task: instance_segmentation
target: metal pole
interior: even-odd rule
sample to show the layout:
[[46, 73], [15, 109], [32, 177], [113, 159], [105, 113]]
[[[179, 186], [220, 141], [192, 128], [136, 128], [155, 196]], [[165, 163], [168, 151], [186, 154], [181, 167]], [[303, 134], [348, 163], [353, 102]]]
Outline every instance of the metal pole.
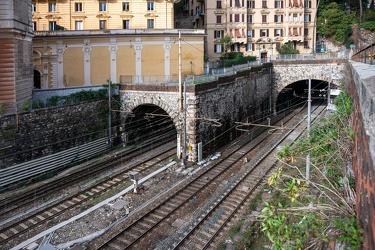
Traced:
[[178, 44], [179, 48], [178, 53], [179, 75], [178, 74], [179, 80], [179, 98], [178, 102], [179, 108], [179, 121], [181, 124], [181, 128], [180, 133], [178, 137], [177, 151], [178, 157], [179, 160], [183, 160], [184, 156], [180, 157], [182, 156], [180, 155], [184, 153], [182, 152], [181, 151], [182, 142], [183, 138], [182, 140], [183, 127], [182, 129], [183, 123], [182, 119], [183, 111], [183, 105], [182, 86], [182, 66], [181, 47], [181, 31], [179, 31], [179, 42]]
[[[307, 135], [308, 139], [310, 136], [310, 132], [311, 116], [311, 78], [309, 78], [308, 87], [308, 98], [307, 103], [308, 101], [308, 107], [307, 124]], [[306, 179], [309, 180], [310, 176], [310, 154], [308, 154], [306, 158]]]
[[108, 120], [108, 134], [109, 138], [108, 140], [109, 148], [110, 148], [112, 143], [111, 136], [111, 82], [109, 79], [108, 84], [108, 103], [109, 107]]
[[183, 137], [184, 141], [183, 160], [183, 165], [186, 166], [187, 156], [186, 154], [187, 150], [187, 134], [186, 117], [186, 112], [187, 114], [186, 107], [187, 109], [186, 100], [186, 81], [184, 81], [184, 139]]

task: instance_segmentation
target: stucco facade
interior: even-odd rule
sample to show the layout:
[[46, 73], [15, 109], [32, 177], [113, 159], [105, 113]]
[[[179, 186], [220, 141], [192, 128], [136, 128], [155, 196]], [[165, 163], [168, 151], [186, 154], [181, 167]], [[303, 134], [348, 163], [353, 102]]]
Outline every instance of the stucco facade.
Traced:
[[249, 0], [221, 0], [215, 1], [193, 0], [189, 2], [189, 15], [195, 16], [195, 26], [198, 28], [205, 28], [207, 31], [207, 56], [211, 62], [218, 60], [224, 49], [220, 42], [220, 38], [229, 35], [232, 39], [233, 44], [229, 50], [243, 52], [245, 56], [251, 55], [265, 60], [278, 54], [276, 49], [285, 43], [292, 43], [294, 47], [302, 53], [311, 53], [314, 43], [315, 36], [315, 21], [317, 0], [265, 0], [261, 1]]
[[[37, 88], [43, 89], [98, 85], [105, 84], [109, 78], [113, 83], [144, 83], [167, 82], [178, 79], [179, 71], [179, 53], [181, 56], [181, 72], [183, 76], [192, 73], [196, 75], [203, 74], [204, 54], [204, 30], [186, 30], [180, 31], [180, 36], [178, 30], [156, 30], [148, 29], [143, 30], [69, 31], [36, 32], [33, 42], [34, 66], [34, 74], [40, 75], [40, 82], [35, 84]], [[179, 50], [179, 44], [181, 44], [181, 54]]]
[[35, 31], [72, 30], [118, 29], [126, 29], [163, 28], [174, 29], [173, 4], [169, 1], [124, 0], [36, 0], [32, 0], [32, 17], [33, 27]]

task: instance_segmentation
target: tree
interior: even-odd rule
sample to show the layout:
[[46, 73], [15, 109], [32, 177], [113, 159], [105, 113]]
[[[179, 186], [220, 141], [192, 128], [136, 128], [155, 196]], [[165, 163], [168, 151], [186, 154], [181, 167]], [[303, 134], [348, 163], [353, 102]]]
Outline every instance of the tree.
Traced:
[[233, 44], [232, 39], [229, 35], [226, 35], [220, 39], [220, 42], [221, 44], [224, 48], [224, 57], [226, 57], [228, 51], [230, 46]]
[[350, 43], [348, 39], [352, 33], [351, 28], [352, 25], [357, 22], [358, 18], [356, 17], [355, 12], [346, 13], [345, 6], [337, 4], [335, 1], [325, 6], [317, 20], [317, 32], [322, 35], [328, 37], [332, 37], [333, 41], [344, 44], [345, 43]]
[[279, 53], [280, 54], [299, 54], [299, 50], [295, 49], [292, 44], [293, 43], [286, 43], [284, 44], [278, 48], [276, 49]]

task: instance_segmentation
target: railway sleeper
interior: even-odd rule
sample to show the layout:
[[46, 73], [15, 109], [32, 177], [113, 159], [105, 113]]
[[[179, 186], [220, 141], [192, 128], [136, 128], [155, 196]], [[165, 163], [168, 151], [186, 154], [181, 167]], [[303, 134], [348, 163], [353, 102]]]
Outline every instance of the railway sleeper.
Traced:
[[158, 220], [154, 219], [149, 216], [147, 218], [143, 218], [144, 221], [148, 222], [152, 225], [156, 224]]
[[107, 249], [116, 249], [121, 250], [124, 248], [122, 247], [121, 247], [114, 243], [110, 243], [108, 246], [110, 247]]

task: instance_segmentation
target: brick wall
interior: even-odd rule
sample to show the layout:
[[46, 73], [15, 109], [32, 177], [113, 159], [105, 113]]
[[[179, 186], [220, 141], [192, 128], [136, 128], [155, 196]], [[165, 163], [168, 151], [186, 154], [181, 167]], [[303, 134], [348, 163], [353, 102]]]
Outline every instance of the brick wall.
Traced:
[[364, 230], [365, 240], [364, 249], [375, 250], [375, 184], [374, 180], [375, 176], [375, 167], [374, 163], [375, 155], [375, 134], [374, 127], [375, 93], [374, 88], [375, 84], [375, 71], [369, 69], [370, 65], [361, 64], [352, 62], [351, 68], [353, 77], [349, 84], [349, 92], [352, 98], [354, 106], [353, 119], [353, 131], [355, 131], [353, 158], [353, 170], [355, 174], [357, 201], [356, 203], [357, 215], [361, 225]]

